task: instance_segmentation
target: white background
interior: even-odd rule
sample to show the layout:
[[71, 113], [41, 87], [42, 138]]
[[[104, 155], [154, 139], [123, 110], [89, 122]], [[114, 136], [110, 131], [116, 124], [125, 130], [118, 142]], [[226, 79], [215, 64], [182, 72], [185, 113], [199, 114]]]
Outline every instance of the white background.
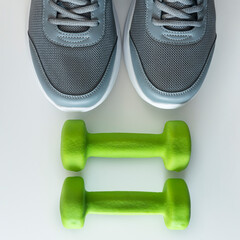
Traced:
[[[0, 0], [1, 6], [0, 22], [1, 26], [0, 49], [0, 71], [1, 75], [0, 88], [0, 196], [0, 239], [5, 240], [22, 239], [26, 240], [39, 239], [75, 240], [116, 239], [137, 240], [154, 239], [174, 240], [239, 239], [240, 191], [240, 162], [239, 158], [240, 120], [239, 108], [240, 98], [240, 45], [239, 16], [240, 1], [236, 0], [216, 0], [218, 38], [214, 57], [206, 81], [195, 99], [181, 109], [173, 110], [160, 110], [143, 102], [132, 87], [123, 61], [115, 87], [106, 101], [98, 108], [88, 113], [64, 113], [54, 108], [44, 97], [37, 83], [37, 78], [31, 60], [28, 47], [27, 30], [30, 0]], [[60, 140], [61, 128], [66, 119], [85, 119], [89, 132], [133, 132], [160, 133], [166, 121], [179, 119], [188, 122], [191, 131], [193, 152], [190, 166], [181, 174], [166, 172], [161, 159], [89, 159], [86, 168], [78, 174], [65, 171], [62, 166], [60, 156]], [[79, 175], [84, 177], [87, 190], [120, 190], [161, 191], [165, 180], [170, 177], [181, 177], [185, 179], [190, 189], [192, 204], [192, 217], [188, 229], [184, 231], [171, 231], [167, 229], [161, 216], [102, 216], [90, 215], [86, 217], [85, 226], [80, 230], [65, 230], [60, 222], [59, 201], [62, 184], [65, 178], [74, 175]], [[122, 31], [131, 0], [115, 0]]]

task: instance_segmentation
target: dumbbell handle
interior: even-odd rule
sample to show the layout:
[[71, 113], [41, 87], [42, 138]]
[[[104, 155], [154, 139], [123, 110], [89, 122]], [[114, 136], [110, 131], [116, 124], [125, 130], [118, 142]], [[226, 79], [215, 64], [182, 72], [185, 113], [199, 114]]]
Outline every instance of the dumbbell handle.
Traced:
[[86, 192], [86, 213], [91, 214], [120, 215], [163, 215], [165, 208], [165, 194], [160, 192], [159, 193], [149, 192]]
[[162, 134], [152, 134], [120, 133], [103, 133], [95, 134], [87, 133], [87, 141], [88, 145], [87, 154], [88, 157], [94, 157], [117, 158], [146, 158], [159, 157], [163, 157], [164, 153], [166, 149], [164, 145], [164, 139]]

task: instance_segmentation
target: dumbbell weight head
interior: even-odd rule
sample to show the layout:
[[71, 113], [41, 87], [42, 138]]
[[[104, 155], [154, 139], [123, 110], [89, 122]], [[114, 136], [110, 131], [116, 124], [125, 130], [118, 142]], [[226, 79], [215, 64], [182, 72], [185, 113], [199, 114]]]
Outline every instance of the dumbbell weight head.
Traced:
[[166, 200], [166, 207], [165, 211], [164, 218], [165, 223], [169, 230], [170, 229], [179, 230], [184, 229], [188, 226], [190, 219], [190, 211], [191, 207], [189, 191], [187, 186], [184, 180], [180, 179], [168, 179], [165, 184], [164, 186], [163, 193], [165, 194]]
[[180, 171], [187, 167], [189, 163], [191, 154], [191, 138], [189, 129], [186, 123], [182, 121], [168, 121], [165, 125], [164, 130], [162, 134], [162, 136], [164, 139], [165, 150], [163, 159], [165, 167], [169, 170]]
[[84, 121], [80, 120], [68, 120], [70, 121], [66, 121], [64, 125], [62, 130], [61, 143], [61, 156], [64, 167], [66, 169], [74, 171], [78, 171], [84, 169], [87, 159], [87, 131], [86, 126]]
[[65, 228], [72, 229], [78, 229], [83, 227], [84, 225], [85, 218], [86, 212], [86, 195], [83, 178], [78, 177], [68, 177], [64, 182], [61, 195], [60, 208], [62, 222]]

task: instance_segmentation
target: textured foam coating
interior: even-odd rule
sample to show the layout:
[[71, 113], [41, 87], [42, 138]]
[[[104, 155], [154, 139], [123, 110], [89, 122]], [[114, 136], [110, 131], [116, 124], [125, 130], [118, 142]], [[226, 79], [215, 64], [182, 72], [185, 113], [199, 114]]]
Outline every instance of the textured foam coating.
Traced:
[[61, 151], [61, 155], [64, 168], [71, 171], [80, 171], [85, 167], [86, 161], [89, 157], [121, 158], [145, 158], [160, 157], [163, 159], [166, 169], [173, 171], [180, 171], [186, 168], [190, 160], [191, 150], [191, 139], [189, 129], [186, 123], [182, 121], [170, 121], [166, 123], [163, 134], [148, 134], [126, 133], [98, 133], [96, 134], [88, 133], [84, 121], [80, 120], [67, 120], [64, 125], [62, 130]]
[[84, 187], [84, 180], [80, 177], [70, 177], [65, 180], [62, 190], [60, 205], [61, 216], [64, 227], [71, 229], [79, 229], [83, 227], [86, 214], [122, 215], [163, 215], [166, 226], [170, 229], [177, 230], [183, 230], [188, 226], [190, 219], [190, 195], [186, 183], [181, 179], [171, 179], [167, 180], [164, 186], [163, 192], [87, 192]]

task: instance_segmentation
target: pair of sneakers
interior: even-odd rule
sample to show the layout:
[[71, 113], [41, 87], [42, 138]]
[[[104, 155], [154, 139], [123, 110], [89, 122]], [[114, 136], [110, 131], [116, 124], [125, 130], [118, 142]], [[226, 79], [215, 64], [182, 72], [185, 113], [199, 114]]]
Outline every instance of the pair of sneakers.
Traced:
[[[41, 86], [48, 99], [56, 106], [62, 110], [75, 111], [88, 111], [93, 109], [103, 102], [110, 92], [117, 77], [121, 58], [121, 45], [120, 29], [115, 9], [111, 0], [32, 0], [30, 13], [29, 30], [30, 47], [33, 61]], [[216, 22], [214, 0], [132, 0], [124, 31], [124, 50], [125, 62], [133, 85], [140, 96], [147, 102], [157, 107], [169, 109], [178, 107], [190, 100], [198, 91], [204, 80], [212, 58], [216, 37], [215, 20]]]

